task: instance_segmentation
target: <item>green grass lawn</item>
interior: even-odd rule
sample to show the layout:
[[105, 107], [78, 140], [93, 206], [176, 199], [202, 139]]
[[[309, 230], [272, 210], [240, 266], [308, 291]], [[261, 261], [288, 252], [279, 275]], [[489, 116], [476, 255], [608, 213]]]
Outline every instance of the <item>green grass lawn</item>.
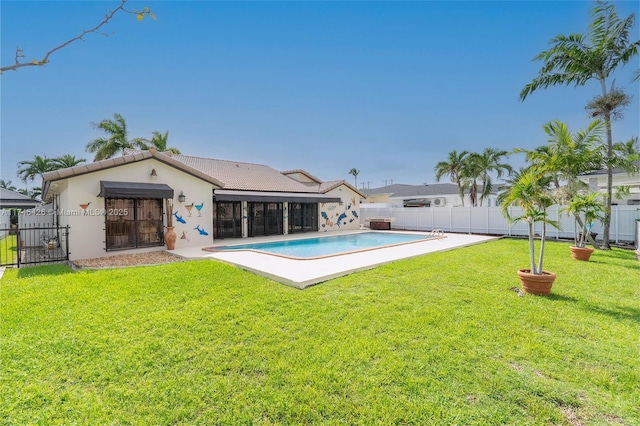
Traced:
[[5, 264], [11, 264], [15, 262], [17, 258], [17, 240], [16, 235], [6, 235], [4, 238], [0, 239], [0, 265]]
[[640, 333], [640, 265], [631, 251], [596, 251], [589, 263], [570, 260], [569, 243], [548, 243], [546, 268], [559, 275], [550, 297], [521, 296], [509, 289], [519, 285], [515, 269], [529, 266], [526, 240], [504, 240], [405, 260], [330, 281], [304, 290], [297, 290], [214, 261], [198, 261], [129, 269], [73, 272], [61, 265], [8, 270], [0, 282], [1, 346], [0, 423], [7, 424], [562, 424], [574, 425], [640, 424], [640, 361], [637, 350]]

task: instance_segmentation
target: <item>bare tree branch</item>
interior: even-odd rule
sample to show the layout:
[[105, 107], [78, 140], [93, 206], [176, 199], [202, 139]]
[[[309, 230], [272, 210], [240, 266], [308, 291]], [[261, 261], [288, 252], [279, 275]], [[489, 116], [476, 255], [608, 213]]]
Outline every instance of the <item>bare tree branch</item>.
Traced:
[[70, 39], [48, 51], [40, 61], [35, 59], [29, 62], [21, 61], [21, 58], [25, 58], [23, 50], [18, 47], [16, 48], [15, 59], [15, 64], [4, 67], [0, 67], [0, 73], [7, 71], [14, 71], [20, 68], [30, 66], [43, 66], [49, 62], [49, 57], [55, 52], [64, 48], [74, 42], [80, 40], [84, 41], [84, 36], [90, 33], [100, 34], [104, 36], [108, 36], [108, 34], [100, 33], [98, 30], [111, 21], [114, 16], [120, 11], [131, 14], [135, 14], [138, 20], [143, 20], [145, 15], [149, 15], [155, 21], [155, 17], [148, 7], [144, 7], [142, 11], [128, 10], [124, 7], [128, 0], [121, 0], [120, 5], [112, 11], [106, 14], [104, 19], [94, 27], [88, 30], [84, 30], [77, 36]]

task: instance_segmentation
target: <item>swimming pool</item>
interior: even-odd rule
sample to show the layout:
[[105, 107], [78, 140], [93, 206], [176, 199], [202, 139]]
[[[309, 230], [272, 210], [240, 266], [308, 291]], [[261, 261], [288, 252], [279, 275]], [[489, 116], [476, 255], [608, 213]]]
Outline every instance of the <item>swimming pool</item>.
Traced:
[[321, 237], [261, 243], [213, 247], [206, 250], [215, 251], [233, 251], [250, 250], [299, 259], [311, 259], [360, 251], [381, 248], [401, 244], [424, 241], [436, 237], [432, 235], [423, 235], [377, 232], [366, 232], [362, 233], [325, 237]]

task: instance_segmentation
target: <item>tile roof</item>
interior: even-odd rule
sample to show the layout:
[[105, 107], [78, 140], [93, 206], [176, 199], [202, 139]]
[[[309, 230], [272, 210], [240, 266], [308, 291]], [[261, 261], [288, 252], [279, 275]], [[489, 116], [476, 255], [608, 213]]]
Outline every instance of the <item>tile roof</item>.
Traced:
[[263, 191], [288, 192], [317, 192], [318, 184], [311, 184], [311, 186], [297, 181], [266, 165], [233, 161], [212, 159], [199, 157], [173, 154], [172, 158], [177, 161], [184, 164], [215, 178], [224, 184], [224, 189]]
[[304, 175], [318, 183], [322, 183], [322, 180], [321, 180], [308, 172], [302, 169], [297, 169], [293, 170], [289, 170], [280, 172], [285, 175], [295, 174], [299, 173]]
[[[144, 151], [133, 150], [127, 152], [122, 156], [115, 157], [97, 162], [80, 165], [43, 174], [44, 188], [44, 193], [47, 193], [51, 182], [100, 170], [154, 158], [159, 161], [166, 163], [227, 190], [303, 193], [324, 193], [343, 184], [364, 196], [362, 192], [356, 189], [343, 180], [323, 182], [304, 170], [294, 170], [281, 172], [266, 165], [260, 164], [215, 159], [184, 155], [167, 152], [158, 152], [154, 150]], [[287, 174], [301, 173], [317, 182], [300, 182]]]

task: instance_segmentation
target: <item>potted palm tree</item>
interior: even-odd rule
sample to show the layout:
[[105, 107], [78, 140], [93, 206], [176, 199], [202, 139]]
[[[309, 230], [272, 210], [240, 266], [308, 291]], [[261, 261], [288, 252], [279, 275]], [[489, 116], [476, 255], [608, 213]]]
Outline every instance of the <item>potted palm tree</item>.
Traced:
[[[528, 227], [528, 232], [530, 268], [517, 270], [524, 293], [548, 295], [556, 278], [556, 273], [543, 270], [546, 230], [548, 224], [559, 229], [559, 224], [555, 221], [550, 220], [547, 213], [547, 208], [555, 203], [549, 188], [552, 179], [541, 171], [539, 167], [532, 166], [516, 174], [500, 195], [500, 199], [503, 213], [510, 222], [524, 221]], [[535, 242], [535, 223], [542, 223], [542, 230], [540, 238], [538, 259], [536, 263]], [[520, 207], [521, 213], [514, 217], [511, 213], [511, 206]]]
[[[604, 216], [604, 206], [598, 199], [599, 193], [595, 192], [586, 195], [582, 194], [578, 194], [573, 197], [563, 211], [574, 216], [575, 222], [574, 246], [570, 247], [572, 257], [577, 260], [589, 261], [594, 249], [586, 246], [588, 233], [595, 220], [602, 220]], [[578, 231], [580, 222], [582, 225], [579, 233]]]

